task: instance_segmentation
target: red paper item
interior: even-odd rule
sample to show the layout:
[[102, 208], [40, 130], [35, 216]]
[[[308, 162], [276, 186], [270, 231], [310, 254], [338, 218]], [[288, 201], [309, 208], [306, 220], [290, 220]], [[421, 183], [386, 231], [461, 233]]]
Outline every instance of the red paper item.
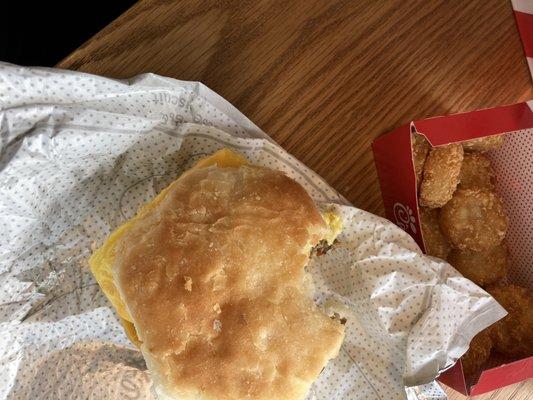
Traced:
[[[532, 244], [533, 220], [531, 209], [533, 202], [533, 113], [528, 102], [518, 104], [416, 121], [406, 124], [375, 140], [373, 144], [374, 155], [387, 218], [409, 233], [416, 240], [420, 247], [424, 249], [419, 223], [416, 181], [411, 148], [411, 131], [423, 134], [434, 147], [492, 135], [506, 134], [505, 143], [501, 149], [488, 153], [493, 162], [498, 179], [497, 188], [504, 202], [510, 221], [509, 233], [507, 238], [511, 255], [511, 282], [516, 283], [533, 288], [533, 248]], [[464, 394], [480, 394], [533, 377], [533, 358], [524, 359], [484, 371], [476, 384], [470, 388], [466, 386], [460, 362], [439, 377], [442, 382]]]

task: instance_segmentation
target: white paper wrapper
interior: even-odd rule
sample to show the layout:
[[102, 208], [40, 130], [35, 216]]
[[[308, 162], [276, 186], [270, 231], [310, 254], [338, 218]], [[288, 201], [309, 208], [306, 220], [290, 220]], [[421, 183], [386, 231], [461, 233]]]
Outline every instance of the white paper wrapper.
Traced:
[[[505, 311], [481, 289], [462, 277], [447, 263], [424, 256], [409, 235], [388, 221], [352, 207], [322, 179], [274, 143], [271, 139], [227, 102], [200, 83], [178, 81], [148, 73], [124, 82], [68, 71], [18, 67], [0, 63], [0, 169], [0, 399], [151, 399], [150, 379], [141, 356], [126, 339], [115, 314], [90, 273], [86, 262], [93, 249], [104, 241], [108, 234], [198, 159], [223, 147], [232, 147], [245, 155], [253, 163], [281, 170], [302, 184], [318, 204], [332, 203], [343, 218], [345, 229], [335, 249], [313, 261], [309, 267], [316, 283], [316, 301], [328, 308], [341, 309], [347, 320], [346, 339], [338, 357], [330, 362], [313, 387], [308, 399], [367, 399], [442, 398], [443, 394], [431, 381], [466, 351], [469, 341], [477, 332], [505, 315]], [[405, 386], [430, 384], [405, 391]]]

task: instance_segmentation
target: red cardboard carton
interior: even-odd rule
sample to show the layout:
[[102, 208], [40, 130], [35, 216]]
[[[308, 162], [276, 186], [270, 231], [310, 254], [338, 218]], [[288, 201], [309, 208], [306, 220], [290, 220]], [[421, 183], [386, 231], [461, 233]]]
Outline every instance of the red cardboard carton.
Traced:
[[[422, 249], [425, 249], [419, 221], [417, 187], [412, 154], [411, 133], [423, 134], [433, 147], [488, 136], [504, 134], [504, 143], [501, 148], [487, 153], [493, 164], [497, 178], [496, 189], [503, 201], [509, 220], [509, 228], [507, 236], [511, 263], [509, 274], [510, 282], [533, 289], [533, 113], [532, 109], [533, 103], [525, 102], [513, 105], [415, 121], [400, 127], [374, 141], [373, 146], [374, 155], [387, 218], [412, 235]], [[440, 381], [465, 394], [477, 395], [533, 377], [533, 357], [520, 360], [492, 359], [489, 366], [494, 366], [485, 370], [474, 385], [467, 387], [460, 362], [440, 376]]]

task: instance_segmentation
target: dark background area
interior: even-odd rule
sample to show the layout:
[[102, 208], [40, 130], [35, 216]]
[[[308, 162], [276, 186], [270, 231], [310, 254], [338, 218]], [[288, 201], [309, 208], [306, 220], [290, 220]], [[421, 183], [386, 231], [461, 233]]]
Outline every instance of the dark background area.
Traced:
[[135, 3], [133, 0], [94, 0], [87, 2], [72, 1], [66, 2], [40, 0], [36, 1], [23, 1], [9, 0], [0, 2], [0, 12], [2, 16], [0, 24], [0, 61], [5, 61], [16, 64], [25, 65], [53, 66], [82, 44]]

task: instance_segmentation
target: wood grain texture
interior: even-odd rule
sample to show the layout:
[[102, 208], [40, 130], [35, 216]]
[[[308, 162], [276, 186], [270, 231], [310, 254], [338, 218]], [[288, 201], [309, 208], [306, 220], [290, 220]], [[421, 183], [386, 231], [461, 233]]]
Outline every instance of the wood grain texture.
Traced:
[[505, 0], [376, 1], [268, 0], [210, 0], [164, 1], [146, 0], [138, 3], [59, 64], [61, 68], [73, 69], [114, 77], [127, 77], [144, 72], [152, 72], [185, 80], [200, 80], [231, 102], [286, 149], [316, 171], [356, 206], [378, 214], [384, 214], [370, 146], [373, 138], [411, 119], [464, 111], [515, 102], [532, 97], [531, 83], [510, 3]]
[[[230, 101], [286, 149], [323, 176], [328, 182], [358, 207], [380, 214], [383, 210], [370, 144], [374, 138], [408, 120], [519, 102], [533, 97], [529, 75], [509, 0], [378, 1], [374, 0], [343, 1], [301, 0], [210, 0], [164, 1], [146, 0], [138, 3], [60, 63], [58, 67], [122, 78], [145, 72], [152, 72], [180, 79], [201, 81]], [[508, 387], [478, 398], [485, 400], [528, 399], [533, 390], [531, 381]], [[451, 400], [463, 400], [464, 396], [447, 388]]]

